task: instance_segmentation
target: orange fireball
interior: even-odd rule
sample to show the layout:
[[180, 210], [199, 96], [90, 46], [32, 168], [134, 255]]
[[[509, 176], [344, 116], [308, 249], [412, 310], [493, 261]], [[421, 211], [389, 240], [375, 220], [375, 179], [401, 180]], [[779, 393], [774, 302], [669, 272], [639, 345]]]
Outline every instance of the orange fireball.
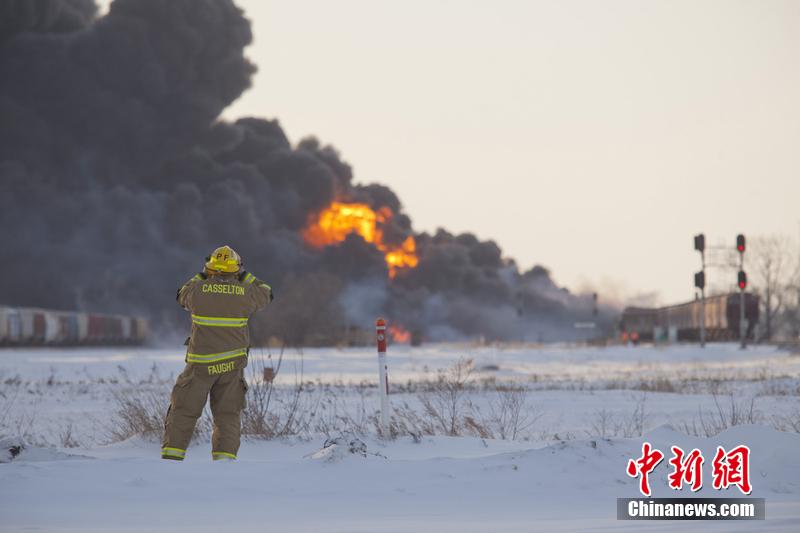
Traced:
[[325, 209], [311, 219], [302, 234], [307, 243], [318, 248], [344, 241], [348, 234], [356, 233], [383, 253], [389, 270], [389, 277], [394, 279], [399, 269], [416, 267], [419, 260], [416, 254], [416, 243], [413, 236], [408, 236], [401, 245], [391, 245], [384, 242], [382, 226], [395, 216], [387, 206], [376, 211], [365, 204], [334, 201]]
[[406, 343], [410, 342], [411, 338], [411, 333], [407, 330], [401, 326], [397, 325], [390, 325], [389, 330], [393, 341], [399, 343]]

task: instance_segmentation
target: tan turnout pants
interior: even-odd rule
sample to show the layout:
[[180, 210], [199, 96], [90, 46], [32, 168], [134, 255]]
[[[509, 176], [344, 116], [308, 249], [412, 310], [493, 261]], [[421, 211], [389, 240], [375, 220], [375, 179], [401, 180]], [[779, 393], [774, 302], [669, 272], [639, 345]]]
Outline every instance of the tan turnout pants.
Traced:
[[210, 394], [210, 406], [213, 418], [212, 447], [212, 456], [214, 460], [227, 458], [235, 459], [240, 445], [241, 419], [241, 412], [244, 407], [247, 387], [244, 377], [244, 369], [248, 363], [246, 357], [240, 357], [232, 360], [209, 364], [188, 363], [177, 379], [171, 395], [171, 402], [166, 415], [162, 452], [163, 459], [183, 460], [196, 424]]

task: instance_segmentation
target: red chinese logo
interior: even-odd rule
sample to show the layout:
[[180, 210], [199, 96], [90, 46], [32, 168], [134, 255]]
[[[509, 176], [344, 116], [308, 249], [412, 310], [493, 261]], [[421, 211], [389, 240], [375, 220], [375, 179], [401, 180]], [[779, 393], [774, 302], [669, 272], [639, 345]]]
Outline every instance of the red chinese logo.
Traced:
[[689, 454], [685, 456], [684, 451], [678, 446], [672, 446], [673, 457], [670, 459], [669, 463], [673, 468], [672, 472], [668, 477], [670, 487], [676, 490], [681, 490], [684, 482], [691, 486], [691, 490], [695, 492], [702, 488], [702, 465], [704, 461], [701, 451], [697, 449], [693, 449]]
[[726, 453], [722, 447], [718, 447], [713, 462], [713, 485], [716, 490], [726, 489], [731, 485], [736, 485], [743, 494], [750, 494], [752, 487], [750, 483], [749, 466], [750, 448], [744, 445], [741, 445]]
[[[713, 487], [717, 490], [726, 489], [732, 485], [737, 486], [744, 495], [751, 494], [752, 489], [749, 470], [750, 450], [746, 445], [740, 445], [726, 453], [722, 447], [718, 447], [713, 462]], [[672, 468], [671, 472], [668, 476], [668, 484], [672, 489], [682, 490], [684, 483], [696, 492], [702, 488], [703, 482], [702, 466], [705, 460], [700, 449], [693, 449], [687, 454], [678, 446], [671, 446], [673, 455], [669, 462]], [[645, 496], [651, 496], [649, 475], [664, 458], [664, 454], [659, 450], [652, 447], [650, 443], [643, 442], [641, 458], [628, 460], [626, 473], [631, 477], [640, 479], [640, 492]]]
[[633, 459], [629, 460], [627, 468], [627, 474], [631, 477], [636, 477], [641, 476], [640, 483], [640, 490], [643, 495], [650, 496], [651, 492], [649, 482], [649, 475], [661, 461], [665, 455], [660, 451], [651, 447], [650, 443], [644, 442], [642, 446], [642, 456], [638, 459], [634, 461]]

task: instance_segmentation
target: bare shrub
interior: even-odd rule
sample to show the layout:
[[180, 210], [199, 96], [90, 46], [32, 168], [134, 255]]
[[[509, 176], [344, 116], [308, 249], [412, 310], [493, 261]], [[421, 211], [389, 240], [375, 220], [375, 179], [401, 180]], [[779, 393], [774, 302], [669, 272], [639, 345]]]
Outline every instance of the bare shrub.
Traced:
[[[472, 359], [461, 358], [449, 369], [437, 371], [436, 380], [419, 384], [417, 397], [422, 407], [422, 413], [418, 412], [406, 403], [395, 407], [390, 426], [390, 437], [407, 434], [418, 440], [424, 435], [444, 434], [450, 436], [472, 435], [482, 438], [519, 439], [542, 417], [535, 406], [529, 405], [527, 388], [507, 384], [497, 384], [496, 380], [484, 379], [476, 386], [472, 381], [474, 367]], [[491, 392], [488, 407], [484, 412], [468, 399], [469, 392], [474, 390]]]
[[[144, 389], [140, 387], [117, 389], [111, 389], [111, 393], [117, 406], [115, 415], [107, 425], [107, 430], [111, 442], [118, 442], [134, 436], [142, 436], [149, 439], [160, 439], [164, 431], [167, 409], [170, 403], [170, 389], [165, 387]], [[212, 425], [208, 411], [205, 409], [195, 428], [192, 439], [201, 438], [207, 438], [211, 434]]]
[[314, 403], [315, 409], [313, 413], [312, 432], [323, 434], [328, 437], [342, 433], [362, 436], [367, 434], [370, 427], [374, 425], [379, 434], [381, 430], [378, 423], [378, 411], [374, 409], [367, 409], [367, 403], [366, 387], [357, 387], [356, 390], [359, 396], [359, 400], [355, 409], [349, 409], [347, 404], [339, 395], [335, 389], [328, 389], [320, 393], [319, 400]]
[[34, 442], [33, 428], [36, 417], [36, 411], [16, 407], [21, 392], [24, 392], [23, 384], [18, 375], [16, 378], [6, 380], [4, 383], [5, 387], [0, 390], [0, 435], [5, 434], [13, 435], [22, 439], [30, 443]]
[[117, 406], [116, 412], [109, 424], [108, 431], [112, 442], [122, 441], [134, 436], [141, 435], [148, 438], [155, 438], [160, 437], [164, 430], [166, 411], [169, 404], [169, 390], [142, 390], [138, 388], [111, 389], [112, 396]]
[[0, 431], [7, 427], [11, 423], [13, 408], [16, 402], [20, 392], [20, 381], [15, 381], [7, 380], [3, 383], [6, 387], [0, 390], [0, 413]]
[[586, 432], [589, 436], [601, 438], [608, 438], [615, 435], [615, 431], [611, 431], [614, 424], [614, 418], [612, 413], [604, 408], [595, 412], [595, 417], [591, 423], [591, 430]]
[[715, 410], [704, 413], [703, 409], [698, 407], [698, 416], [689, 423], [685, 421], [680, 427], [686, 434], [697, 436], [712, 437], [731, 427], [746, 424], [757, 424], [763, 419], [763, 415], [755, 409], [755, 396], [747, 400], [737, 400], [732, 392], [729, 396], [729, 401], [727, 406], [721, 403], [717, 394], [713, 394]]
[[638, 397], [633, 411], [628, 416], [616, 416], [605, 408], [595, 412], [595, 417], [590, 424], [591, 429], [585, 432], [591, 437], [603, 438], [620, 437], [629, 438], [643, 435], [646, 416], [645, 413], [646, 397], [646, 393]]
[[645, 408], [647, 397], [646, 393], [643, 393], [636, 401], [634, 410], [629, 417], [625, 419], [623, 426], [622, 433], [624, 437], [628, 438], [636, 436], [640, 436], [643, 434], [645, 422]]
[[[388, 437], [393, 438], [404, 435], [408, 435], [412, 437], [415, 442], [419, 442], [423, 436], [428, 436], [435, 435], [437, 431], [437, 426], [430, 417], [424, 416], [410, 406], [404, 401], [402, 405], [394, 405], [392, 415], [390, 419], [389, 433]], [[380, 432], [380, 424], [377, 416], [370, 418], [377, 432]]]
[[317, 411], [313, 401], [310, 405], [307, 400], [314, 400], [305, 391], [303, 381], [303, 360], [301, 351], [300, 368], [295, 370], [295, 384], [289, 388], [281, 388], [274, 383], [280, 375], [285, 347], [282, 347], [275, 361], [270, 352], [265, 358], [263, 353], [250, 359], [250, 377], [246, 405], [242, 413], [242, 434], [258, 438], [269, 439], [288, 436], [306, 435]]
[[436, 381], [429, 383], [429, 389], [418, 396], [419, 400], [428, 416], [448, 435], [455, 436], [459, 434], [459, 428], [463, 420], [465, 401], [466, 385], [470, 378], [474, 369], [473, 359], [460, 358], [453, 366], [446, 370], [438, 371]]
[[672, 381], [665, 377], [658, 377], [648, 381], [642, 380], [637, 388], [640, 390], [650, 392], [655, 392], [674, 393], [678, 391], [678, 389]]
[[76, 448], [80, 446], [80, 445], [74, 437], [73, 434], [73, 424], [70, 422], [60, 428], [59, 437], [59, 441], [61, 446], [65, 448]]
[[[506, 440], [515, 440], [525, 433], [541, 418], [542, 414], [537, 407], [529, 404], [527, 388], [502, 387], [489, 399], [487, 416], [480, 416], [481, 426], [488, 431], [488, 435], [477, 433], [482, 437], [488, 437]], [[480, 413], [479, 407], [471, 406], [475, 412]]]
[[[717, 395], [713, 395], [716, 411], [708, 422], [708, 426], [718, 433], [725, 429], [735, 426], [745, 424], [754, 424], [761, 420], [761, 415], [755, 409], [755, 397], [751, 397], [749, 401], [745, 400], [737, 401], [733, 393], [729, 394], [729, 406], [726, 408], [721, 404]], [[701, 412], [701, 421], [704, 421]]]
[[800, 409], [796, 409], [788, 415], [776, 415], [771, 418], [771, 421], [774, 428], [781, 431], [800, 433]]

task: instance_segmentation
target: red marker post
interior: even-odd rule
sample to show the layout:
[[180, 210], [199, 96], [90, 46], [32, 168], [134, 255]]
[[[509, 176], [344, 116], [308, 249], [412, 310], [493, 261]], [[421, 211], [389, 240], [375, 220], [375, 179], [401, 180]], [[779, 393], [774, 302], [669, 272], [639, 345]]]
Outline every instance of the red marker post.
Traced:
[[389, 389], [388, 382], [388, 372], [386, 356], [387, 347], [386, 326], [386, 321], [379, 317], [376, 322], [377, 347], [378, 353], [379, 377], [379, 384], [378, 388], [380, 397], [381, 413], [381, 430], [384, 436], [388, 435], [389, 425], [390, 410], [388, 398]]

